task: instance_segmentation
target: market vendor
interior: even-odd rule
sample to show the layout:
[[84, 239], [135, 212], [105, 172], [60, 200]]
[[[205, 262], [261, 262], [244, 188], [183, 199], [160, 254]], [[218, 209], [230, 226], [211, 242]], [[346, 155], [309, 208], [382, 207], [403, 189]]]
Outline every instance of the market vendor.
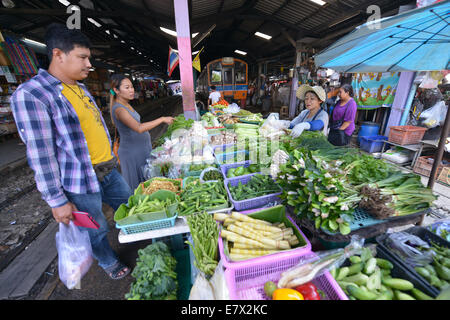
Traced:
[[135, 91], [132, 82], [124, 75], [120, 74], [116, 74], [111, 77], [110, 92], [110, 112], [113, 125], [117, 128], [120, 138], [120, 145], [118, 151], [118, 156], [120, 161], [121, 173], [131, 189], [136, 189], [140, 183], [145, 180], [143, 174], [142, 167], [146, 164], [146, 160], [152, 151], [151, 138], [149, 131], [163, 123], [170, 125], [174, 119], [173, 117], [161, 117], [155, 120], [141, 123], [141, 117], [129, 103], [133, 100]]
[[297, 98], [304, 100], [306, 109], [302, 111], [299, 115], [290, 122], [289, 129], [292, 129], [291, 136], [295, 138], [300, 136], [304, 130], [317, 131], [321, 131], [327, 136], [328, 122], [328, 115], [326, 111], [322, 109], [321, 105], [326, 99], [326, 94], [324, 89], [320, 86], [301, 85], [298, 89], [296, 93]]

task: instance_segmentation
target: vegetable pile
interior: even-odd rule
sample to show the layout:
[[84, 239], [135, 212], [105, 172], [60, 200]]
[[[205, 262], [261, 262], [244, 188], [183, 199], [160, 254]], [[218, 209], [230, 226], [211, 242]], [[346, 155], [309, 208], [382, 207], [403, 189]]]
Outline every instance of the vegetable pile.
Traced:
[[186, 241], [186, 243], [190, 245], [195, 258], [194, 265], [201, 271], [207, 275], [211, 276], [213, 275], [218, 263], [218, 240], [219, 232], [218, 227], [212, 216], [204, 212], [198, 214], [192, 215], [187, 218], [187, 222], [189, 227], [193, 242]]
[[143, 198], [134, 196], [130, 197], [128, 206], [126, 208], [126, 218], [135, 214], [145, 213], [149, 213], [165, 211], [167, 207], [177, 202], [168, 198], [164, 200], [155, 199], [151, 200], [149, 199], [150, 195], [147, 195]]
[[248, 174], [257, 173], [255, 172], [260, 172], [260, 166], [256, 164], [252, 164], [248, 166], [239, 166], [235, 168], [229, 168], [227, 171], [227, 178], [231, 178]]
[[224, 180], [223, 176], [221, 172], [217, 170], [209, 170], [204, 173], [202, 178], [203, 178], [204, 181], [222, 181]]
[[204, 127], [218, 127], [220, 124], [217, 118], [212, 113], [208, 112], [201, 117], [202, 122]]
[[223, 239], [228, 241], [228, 246], [229, 256], [232, 261], [238, 261], [245, 260], [290, 249], [299, 243], [299, 242], [291, 227], [285, 227], [284, 223], [277, 223], [273, 224], [264, 220], [256, 219], [237, 212], [232, 212], [232, 214], [214, 214], [214, 219], [223, 223], [223, 227], [220, 234]]
[[280, 187], [276, 183], [270, 176], [266, 176], [259, 174], [254, 174], [250, 179], [248, 183], [244, 184], [240, 181], [237, 186], [233, 186], [229, 185], [228, 187], [233, 200], [238, 201], [260, 197], [266, 195], [277, 193], [281, 192]]
[[283, 190], [281, 197], [288, 205], [294, 207], [294, 211], [298, 216], [307, 218], [315, 222], [315, 226], [317, 229], [321, 227], [332, 232], [338, 231], [344, 235], [350, 233], [350, 223], [353, 218], [353, 210], [351, 209], [360, 199], [346, 185], [342, 175], [335, 168], [331, 167], [325, 162], [313, 156], [311, 152], [302, 148], [292, 152], [293, 160], [284, 165], [281, 165], [281, 171], [278, 176], [277, 182]]
[[186, 186], [180, 196], [179, 211], [179, 216], [184, 216], [200, 212], [213, 210], [220, 206], [228, 206], [229, 202], [223, 182], [207, 182], [200, 185], [199, 180], [197, 183], [193, 182]]
[[165, 133], [162, 135], [158, 141], [158, 145], [163, 145], [166, 139], [167, 138], [171, 138], [173, 132], [178, 129], [190, 129], [195, 121], [191, 119], [185, 119], [184, 115], [180, 115], [176, 117], [175, 116], [173, 123], [169, 125]]
[[131, 274], [135, 279], [134, 283], [131, 285], [130, 290], [124, 297], [129, 300], [176, 300], [177, 296], [178, 283], [175, 268], [177, 263], [176, 259], [172, 256], [168, 247], [162, 242], [156, 242], [143, 249], [138, 250], [138, 256], [136, 266]]
[[375, 257], [369, 248], [364, 248], [361, 255], [355, 255], [349, 258], [350, 266], [345, 266], [331, 270], [330, 272], [343, 290], [352, 300], [432, 300], [432, 298], [416, 288], [414, 288], [414, 284], [407, 280], [400, 278], [393, 278], [390, 273], [394, 266], [390, 261], [380, 258]]
[[[429, 249], [433, 251], [433, 260], [431, 264], [428, 264], [422, 267], [421, 266], [417, 266], [414, 268], [416, 272], [424, 278], [433, 286], [441, 290], [449, 286], [450, 282], [450, 248], [444, 247], [432, 242], [431, 241], [432, 247]], [[427, 249], [420, 249], [423, 251]]]
[[180, 191], [180, 184], [176, 184], [172, 181], [168, 179], [160, 178], [154, 178], [147, 187], [144, 187], [144, 184], [141, 184], [142, 189], [142, 193], [146, 195], [150, 195], [159, 190], [167, 190], [172, 192], [177, 193]]

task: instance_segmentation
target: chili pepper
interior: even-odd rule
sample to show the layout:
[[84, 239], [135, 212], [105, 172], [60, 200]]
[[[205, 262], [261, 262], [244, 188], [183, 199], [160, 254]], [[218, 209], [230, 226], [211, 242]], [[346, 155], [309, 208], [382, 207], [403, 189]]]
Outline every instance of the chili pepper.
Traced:
[[305, 300], [321, 300], [321, 297], [316, 286], [311, 282], [309, 282], [302, 285], [297, 286], [295, 289], [296, 291], [300, 292], [303, 296]]
[[277, 289], [273, 292], [272, 299], [275, 300], [305, 300], [302, 294], [299, 292], [293, 289], [285, 288], [280, 288], [282, 289]]

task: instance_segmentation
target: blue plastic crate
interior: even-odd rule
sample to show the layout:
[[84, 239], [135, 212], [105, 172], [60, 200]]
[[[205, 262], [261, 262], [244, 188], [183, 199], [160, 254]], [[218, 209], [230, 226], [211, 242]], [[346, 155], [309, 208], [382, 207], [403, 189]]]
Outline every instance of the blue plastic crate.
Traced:
[[175, 213], [174, 217], [164, 219], [139, 223], [126, 225], [121, 225], [116, 224], [116, 228], [121, 229], [126, 235], [155, 230], [172, 227], [175, 225], [175, 221], [179, 213]]
[[388, 137], [384, 136], [376, 135], [378, 136], [361, 136], [360, 139], [360, 148], [365, 151], [369, 153], [381, 152], [383, 147], [384, 141], [388, 141]]
[[249, 151], [247, 150], [239, 150], [241, 151], [236, 151], [231, 153], [227, 153], [216, 155], [215, 156], [217, 160], [217, 161], [220, 165], [233, 163], [245, 161], [245, 158], [249, 155]]
[[[356, 208], [354, 211], [353, 216], [354, 220], [351, 222], [350, 226], [351, 232], [362, 228], [367, 227], [378, 224], [383, 223], [387, 221], [386, 219], [376, 219], [372, 217], [369, 213], [364, 210], [360, 208]], [[325, 233], [330, 235], [337, 234], [329, 231], [321, 227], [321, 230]]]

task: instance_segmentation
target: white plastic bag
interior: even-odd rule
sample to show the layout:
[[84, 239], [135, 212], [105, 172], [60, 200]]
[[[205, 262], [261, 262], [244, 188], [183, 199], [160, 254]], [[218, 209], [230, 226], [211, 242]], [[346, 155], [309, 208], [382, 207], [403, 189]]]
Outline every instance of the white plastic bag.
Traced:
[[437, 88], [438, 84], [439, 81], [435, 79], [432, 77], [430, 72], [428, 70], [419, 86], [420, 88], [429, 89]]
[[215, 272], [211, 278], [210, 283], [213, 289], [214, 295], [216, 300], [229, 300], [229, 291], [227, 283], [225, 278], [224, 269], [222, 261], [219, 261], [219, 263], [216, 268]]
[[63, 223], [59, 223], [59, 232], [56, 233], [56, 245], [58, 253], [58, 269], [60, 280], [65, 284], [68, 289], [73, 289], [79, 284], [82, 278], [88, 271], [93, 262], [92, 249], [88, 233], [86, 230], [81, 231], [71, 220], [68, 226]]
[[196, 276], [196, 277], [195, 281], [191, 289], [189, 297], [189, 300], [215, 300], [214, 291], [213, 287], [212, 287], [210, 282], [206, 279], [205, 275], [201, 272]]
[[424, 119], [423, 122], [424, 125], [429, 128], [433, 128], [441, 125], [444, 123], [447, 112], [447, 107], [444, 101], [439, 101], [434, 105], [430, 108], [422, 112], [420, 116], [420, 119]]

